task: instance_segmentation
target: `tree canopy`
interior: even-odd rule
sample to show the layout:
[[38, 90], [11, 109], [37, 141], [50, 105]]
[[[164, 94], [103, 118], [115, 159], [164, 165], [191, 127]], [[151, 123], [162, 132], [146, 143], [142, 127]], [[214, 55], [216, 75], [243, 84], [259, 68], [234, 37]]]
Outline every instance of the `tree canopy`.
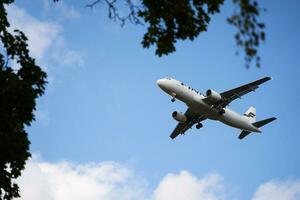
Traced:
[[[121, 22], [121, 26], [127, 21], [137, 24], [144, 24], [147, 28], [141, 43], [144, 48], [149, 48], [151, 45], [156, 47], [155, 53], [159, 56], [167, 55], [172, 52], [176, 51], [175, 45], [178, 40], [193, 40], [199, 36], [201, 32], [206, 32], [212, 16], [219, 12], [224, 0], [154, 0], [144, 0], [138, 1], [126, 0], [122, 1], [128, 9], [128, 13], [122, 16], [119, 13], [117, 9], [123, 7], [119, 0], [95, 0], [86, 6], [92, 8], [98, 4], [106, 4], [108, 8], [108, 17], [113, 20]], [[258, 54], [258, 47], [265, 39], [265, 31], [264, 33], [265, 24], [259, 21], [260, 12], [264, 10], [260, 8], [257, 0], [232, 0], [235, 12], [227, 18], [227, 22], [231, 25], [235, 27], [237, 31], [234, 37], [238, 48], [242, 48], [245, 56], [245, 63], [248, 68], [254, 58], [258, 68], [260, 65], [260, 58]]]
[[[23, 32], [19, 30], [15, 30], [11, 33], [8, 29], [10, 25], [7, 19], [6, 6], [14, 2], [13, 0], [3, 0], [0, 4], [0, 37], [1, 41], [0, 64], [0, 150], [0, 199], [12, 199], [19, 196], [19, 192], [18, 187], [14, 180], [21, 175], [21, 170], [23, 170], [27, 159], [30, 155], [29, 148], [30, 143], [28, 139], [25, 127], [30, 125], [34, 118], [33, 112], [36, 104], [35, 101], [37, 97], [41, 96], [44, 92], [46, 81], [46, 73], [42, 71], [40, 67], [36, 65], [35, 61], [29, 54], [27, 43], [27, 39]], [[13, 69], [11, 60], [15, 60], [20, 69]]]

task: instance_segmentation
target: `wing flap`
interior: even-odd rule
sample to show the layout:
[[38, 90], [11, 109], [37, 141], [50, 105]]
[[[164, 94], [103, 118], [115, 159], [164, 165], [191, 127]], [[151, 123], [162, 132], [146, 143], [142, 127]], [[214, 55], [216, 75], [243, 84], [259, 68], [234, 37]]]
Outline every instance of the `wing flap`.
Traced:
[[264, 78], [257, 80], [247, 84], [241, 86], [221, 93], [222, 98], [223, 98], [221, 102], [220, 103], [222, 107], [224, 107], [228, 105], [229, 103], [238, 98], [240, 98], [244, 95], [255, 90], [260, 87], [258, 86], [265, 82], [271, 80], [271, 77], [264, 77]]

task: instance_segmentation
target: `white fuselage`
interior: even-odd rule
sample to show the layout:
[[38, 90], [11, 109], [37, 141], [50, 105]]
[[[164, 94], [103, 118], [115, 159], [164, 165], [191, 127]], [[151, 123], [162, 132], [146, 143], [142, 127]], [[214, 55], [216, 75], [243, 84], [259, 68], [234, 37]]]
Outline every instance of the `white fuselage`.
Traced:
[[192, 111], [192, 112], [196, 114], [212, 120], [217, 120], [223, 123], [236, 128], [252, 132], [261, 132], [259, 128], [253, 126], [251, 120], [247, 117], [239, 114], [231, 110], [227, 107], [224, 108], [225, 113], [221, 115], [219, 114], [218, 110], [211, 105], [203, 101], [206, 97], [202, 94], [194, 89], [190, 87], [185, 85], [181, 82], [171, 78], [164, 78], [157, 81], [157, 83], [162, 90], [173, 97], [185, 103]]

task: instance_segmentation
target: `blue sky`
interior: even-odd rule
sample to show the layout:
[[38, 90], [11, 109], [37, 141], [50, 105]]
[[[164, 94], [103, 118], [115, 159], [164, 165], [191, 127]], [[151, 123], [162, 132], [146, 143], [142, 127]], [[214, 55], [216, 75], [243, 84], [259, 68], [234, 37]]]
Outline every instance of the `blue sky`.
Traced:
[[[13, 27], [22, 28], [29, 38], [31, 50], [39, 63], [48, 72], [49, 82], [45, 95], [39, 99], [36, 114], [36, 120], [28, 130], [31, 143], [31, 152], [39, 157], [30, 162], [37, 165], [43, 163], [53, 166], [62, 162], [69, 163], [73, 166], [112, 161], [135, 174], [138, 179], [146, 183], [144, 198], [149, 199], [147, 195], [158, 197], [164, 189], [164, 181], [174, 180], [168, 174], [180, 177], [188, 174], [200, 181], [208, 181], [211, 174], [217, 176], [217, 186], [222, 185], [226, 199], [263, 199], [264, 192], [271, 183], [274, 193], [289, 188], [295, 188], [293, 195], [284, 199], [296, 199], [300, 194], [300, 159], [298, 154], [300, 137], [298, 133], [300, 92], [299, 75], [300, 30], [299, 17], [300, 2], [296, 1], [289, 1], [285, 3], [278, 1], [264, 1], [260, 3], [268, 10], [261, 16], [267, 27], [266, 31], [267, 41], [259, 48], [263, 66], [258, 69], [253, 65], [247, 70], [244, 66], [243, 55], [235, 56], [236, 48], [233, 37], [235, 29], [227, 24], [225, 19], [233, 13], [231, 2], [227, 2], [221, 9], [221, 13], [213, 17], [206, 33], [202, 33], [195, 41], [177, 42], [177, 52], [165, 57], [159, 58], [154, 55], [154, 48], [143, 49], [140, 43], [146, 27], [129, 24], [122, 28], [118, 24], [107, 19], [107, 11], [104, 7], [98, 6], [91, 10], [84, 7], [85, 1], [76, 2], [66, 1], [55, 4], [46, 0], [33, 2], [20, 1], [8, 10]], [[156, 80], [166, 76], [171, 76], [203, 92], [210, 88], [220, 92], [233, 88], [265, 76], [271, 76], [275, 79], [265, 84], [258, 90], [232, 103], [230, 107], [242, 114], [251, 106], [257, 107], [257, 120], [275, 116], [279, 119], [264, 128], [261, 135], [253, 134], [241, 141], [237, 139], [239, 131], [214, 121], [205, 121], [201, 130], [194, 129], [172, 141], [168, 136], [176, 125], [170, 114], [175, 110], [185, 111], [185, 105], [180, 102], [171, 103], [169, 98], [156, 86]], [[26, 171], [22, 183], [27, 181]], [[216, 199], [222, 199], [222, 195], [216, 195]], [[137, 196], [128, 199], [139, 199]]]

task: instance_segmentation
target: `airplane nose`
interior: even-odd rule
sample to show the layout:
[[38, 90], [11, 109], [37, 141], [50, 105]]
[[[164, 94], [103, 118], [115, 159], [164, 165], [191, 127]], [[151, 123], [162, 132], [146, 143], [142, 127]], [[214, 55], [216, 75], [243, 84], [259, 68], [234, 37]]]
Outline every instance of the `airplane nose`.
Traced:
[[169, 81], [165, 78], [157, 80], [157, 84], [160, 88], [162, 90], [168, 94], [171, 94], [172, 92], [172, 88]]
[[157, 85], [161, 88], [162, 87], [162, 83], [163, 81], [164, 80], [161, 79], [157, 80]]
[[165, 91], [166, 89], [166, 81], [163, 79], [159, 79], [158, 81], [157, 79], [157, 84], [161, 89]]

